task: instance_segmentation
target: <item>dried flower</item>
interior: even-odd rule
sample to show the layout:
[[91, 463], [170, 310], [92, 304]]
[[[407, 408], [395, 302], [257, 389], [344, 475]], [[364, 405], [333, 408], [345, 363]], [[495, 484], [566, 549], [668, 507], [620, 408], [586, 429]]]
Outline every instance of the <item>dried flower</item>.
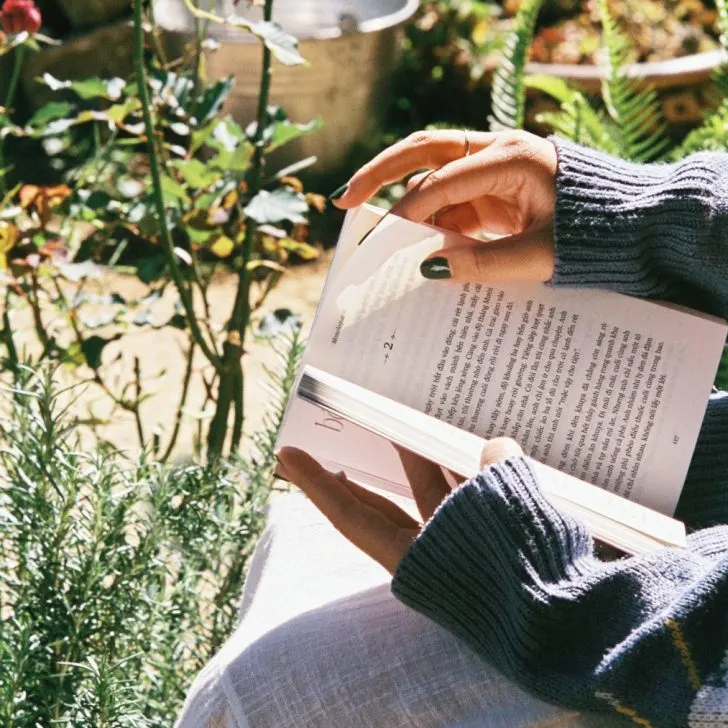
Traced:
[[14, 34], [24, 32], [32, 34], [36, 33], [40, 29], [42, 22], [42, 17], [39, 9], [33, 0], [5, 0], [4, 4], [0, 13], [0, 20], [5, 31]]

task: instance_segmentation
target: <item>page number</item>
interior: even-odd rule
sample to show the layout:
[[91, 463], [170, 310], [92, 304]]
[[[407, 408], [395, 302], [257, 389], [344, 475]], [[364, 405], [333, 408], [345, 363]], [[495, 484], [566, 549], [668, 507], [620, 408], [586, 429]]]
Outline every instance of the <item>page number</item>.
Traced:
[[388, 341], [383, 342], [383, 347], [386, 353], [384, 355], [384, 363], [386, 364], [390, 358], [390, 354], [394, 348], [394, 344], [396, 337], [396, 330], [392, 332], [392, 333]]

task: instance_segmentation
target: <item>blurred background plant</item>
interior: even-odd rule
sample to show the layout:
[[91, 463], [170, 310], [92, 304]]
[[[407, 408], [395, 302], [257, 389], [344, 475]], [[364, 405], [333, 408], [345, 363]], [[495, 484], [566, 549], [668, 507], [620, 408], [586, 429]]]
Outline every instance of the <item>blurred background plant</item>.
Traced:
[[[396, 82], [397, 98], [392, 110], [390, 139], [433, 124], [462, 125], [482, 129], [491, 110], [490, 101], [493, 74], [510, 33], [519, 23], [519, 13], [531, 4], [526, 0], [501, 0], [494, 2], [479, 0], [433, 0], [422, 3], [416, 16], [406, 29], [401, 68]], [[603, 16], [605, 9], [611, 21], [629, 41], [629, 63], [654, 62], [720, 50], [721, 27], [718, 7], [713, 0], [684, 0], [654, 1], [610, 0], [606, 5], [598, 0], [545, 0], [534, 15], [534, 25], [525, 48], [524, 62], [532, 63], [574, 65], [604, 65], [608, 60], [608, 50], [603, 41]], [[660, 92], [660, 101], [674, 141], [678, 141], [701, 122], [701, 111], [713, 102], [709, 90], [693, 79]], [[553, 108], [547, 95], [534, 87], [529, 90], [529, 104], [523, 124], [528, 128], [543, 134], [546, 128], [535, 120], [540, 110]], [[599, 97], [593, 88], [580, 88], [595, 103]]]
[[[192, 376], [196, 352], [205, 360], [193, 373], [203, 379], [212, 413], [205, 441], [208, 460], [239, 450], [244, 426], [244, 376], [241, 360], [253, 321], [293, 257], [310, 261], [319, 251], [306, 241], [309, 210], [323, 211], [325, 199], [306, 192], [291, 170], [266, 170], [265, 155], [320, 126], [318, 120], [305, 124], [290, 123], [283, 109], [268, 104], [272, 58], [287, 64], [302, 64], [295, 40], [270, 21], [272, 2], [266, 2], [264, 22], [229, 21], [260, 38], [263, 58], [257, 118], [244, 129], [221, 110], [232, 87], [232, 79], [207, 82], [201, 61], [205, 22], [228, 22], [197, 9], [199, 32], [183, 58], [167, 61], [155, 39], [153, 20], [139, 0], [134, 5], [135, 77], [62, 81], [46, 73], [39, 81], [59, 96], [34, 112], [24, 124], [13, 124], [11, 114], [17, 71], [7, 95], [0, 139], [21, 142], [24, 157], [40, 146], [57, 178], [52, 185], [27, 183], [28, 171], [21, 163], [0, 170], [0, 268], [6, 277], [3, 337], [6, 351], [5, 367], [16, 368], [18, 354], [8, 313], [19, 301], [30, 308], [42, 360], [58, 361], [91, 379], [119, 408], [134, 415], [140, 446], [164, 460], [173, 452]], [[184, 332], [186, 366], [180, 389], [178, 412], [163, 438], [145, 431], [139, 407], [147, 396], [137, 359], [125, 379], [112, 385], [104, 373], [103, 349], [135, 328], [172, 326]], [[102, 297], [87, 294], [87, 281], [103, 274], [100, 266], [116, 266], [130, 264], [148, 292], [135, 301], [111, 291]], [[236, 293], [225, 325], [212, 319], [208, 298], [210, 282], [221, 267], [237, 274]], [[40, 16], [30, 0], [22, 0], [27, 22], [22, 26], [15, 14], [5, 25], [21, 31], [7, 36], [3, 47], [16, 55], [16, 66], [26, 45], [33, 45]], [[164, 321], [155, 320], [154, 305], [168, 289], [174, 292], [174, 312]], [[3, 18], [20, 6], [21, 0], [6, 0]]]

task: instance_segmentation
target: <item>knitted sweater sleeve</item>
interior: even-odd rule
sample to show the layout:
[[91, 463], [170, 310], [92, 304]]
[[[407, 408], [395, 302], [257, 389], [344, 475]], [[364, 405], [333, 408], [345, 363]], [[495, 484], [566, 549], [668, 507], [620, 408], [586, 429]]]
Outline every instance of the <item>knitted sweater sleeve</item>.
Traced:
[[687, 726], [689, 717], [712, 717], [714, 722], [693, 725], [724, 725], [716, 716], [728, 717], [727, 662], [721, 667], [728, 641], [728, 525], [703, 530], [689, 536], [689, 546], [603, 564], [593, 556], [593, 543], [580, 523], [553, 508], [539, 490], [533, 469], [526, 458], [512, 458], [489, 468], [449, 496], [421, 532], [401, 562], [392, 582], [393, 593], [404, 603], [425, 614], [467, 642], [479, 654], [507, 676], [545, 700], [575, 709], [615, 712], [642, 726]]
[[728, 318], [728, 154], [713, 152], [698, 153], [673, 164], [638, 165], [553, 137], [557, 149], [558, 161], [555, 224], [556, 254], [553, 284], [560, 286], [583, 286], [607, 288], [629, 294], [674, 302]]

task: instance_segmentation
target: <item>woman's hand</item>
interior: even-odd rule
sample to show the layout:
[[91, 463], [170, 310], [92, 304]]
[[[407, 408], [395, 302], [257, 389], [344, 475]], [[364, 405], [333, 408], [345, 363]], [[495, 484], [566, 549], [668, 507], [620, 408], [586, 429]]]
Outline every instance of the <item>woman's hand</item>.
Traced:
[[[343, 473], [334, 474], [324, 469], [304, 451], [286, 446], [278, 452], [279, 464], [278, 475], [300, 487], [318, 508], [344, 536], [393, 574], [422, 525], [428, 521], [445, 497], [451, 492], [440, 467], [405, 450], [398, 450], [422, 520], [418, 521], [387, 499], [348, 480]], [[519, 445], [510, 438], [495, 438], [485, 445], [481, 459], [481, 467], [487, 467], [507, 457], [524, 454]]]
[[382, 186], [419, 170], [430, 170], [415, 175], [408, 181], [409, 192], [391, 209], [394, 214], [417, 222], [430, 221], [435, 215], [437, 226], [467, 235], [486, 232], [507, 236], [496, 241], [454, 246], [431, 254], [421, 267], [426, 278], [446, 278], [494, 283], [516, 280], [547, 281], [553, 275], [554, 253], [552, 224], [555, 204], [557, 156], [555, 147], [550, 141], [522, 131], [485, 133], [459, 130], [418, 131], [384, 151], [359, 170], [344, 187], [331, 195], [335, 205], [345, 210], [362, 204]]

